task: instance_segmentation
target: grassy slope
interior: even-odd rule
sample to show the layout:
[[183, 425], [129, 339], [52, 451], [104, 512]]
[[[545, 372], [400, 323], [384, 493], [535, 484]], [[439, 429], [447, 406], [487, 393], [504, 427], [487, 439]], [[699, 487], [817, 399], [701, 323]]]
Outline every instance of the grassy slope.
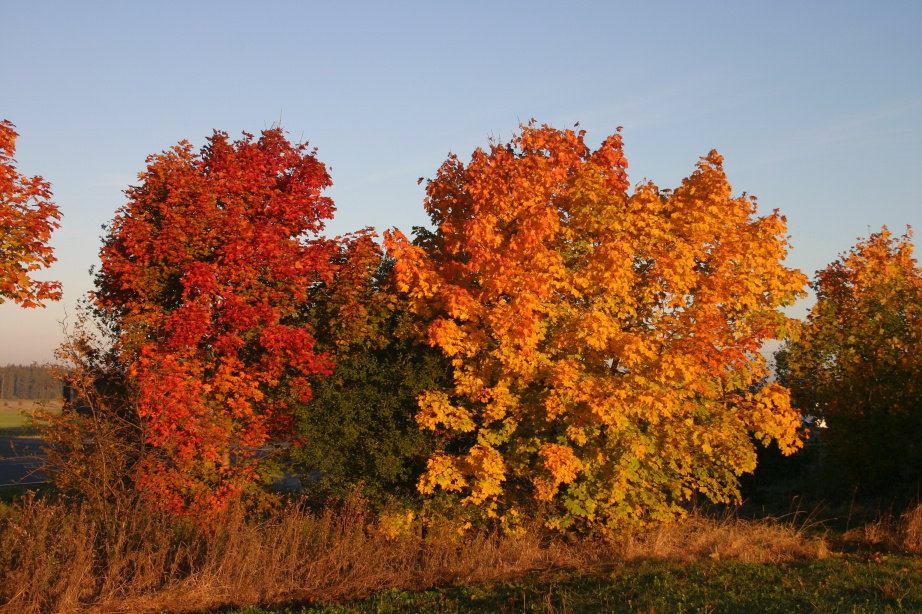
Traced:
[[836, 555], [825, 560], [778, 565], [746, 563], [735, 561], [680, 562], [650, 561], [623, 566], [601, 573], [570, 574], [490, 585], [463, 586], [418, 592], [392, 590], [378, 592], [366, 599], [339, 605], [310, 604], [272, 609], [250, 608], [235, 610], [232, 614], [345, 613], [408, 613], [503, 612], [592, 613], [596, 612], [653, 613], [720, 612], [724, 613], [783, 612], [922, 612], [922, 560], [917, 556], [854, 554]]
[[7, 399], [0, 399], [0, 430], [7, 429], [18, 429], [24, 426], [25, 421], [29, 418], [27, 415], [36, 409], [43, 409], [51, 411], [60, 411], [62, 404], [60, 401], [45, 401], [29, 400]]
[[8, 410], [0, 410], [0, 429], [18, 428], [22, 426], [23, 416], [20, 412]]

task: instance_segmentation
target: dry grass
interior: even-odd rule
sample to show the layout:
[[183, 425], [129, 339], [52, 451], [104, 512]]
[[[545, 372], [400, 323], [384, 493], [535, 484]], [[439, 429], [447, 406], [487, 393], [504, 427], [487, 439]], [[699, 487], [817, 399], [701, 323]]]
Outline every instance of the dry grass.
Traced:
[[155, 514], [139, 512], [123, 517], [117, 524], [108, 526], [77, 506], [28, 499], [4, 510], [0, 525], [0, 611], [13, 613], [64, 612], [186, 612], [226, 605], [270, 604], [311, 598], [328, 600], [361, 597], [381, 588], [422, 589], [446, 584], [495, 581], [533, 572], [615, 565], [641, 558], [691, 559], [713, 557], [769, 562], [826, 555], [825, 544], [781, 523], [745, 521], [733, 518], [711, 519], [696, 514], [680, 525], [663, 527], [617, 544], [556, 538], [536, 526], [519, 537], [483, 533], [461, 536], [447, 527], [430, 529], [424, 539], [417, 530], [390, 540], [373, 518], [357, 507], [317, 514], [292, 506], [268, 521], [247, 520], [242, 513], [232, 514], [217, 532], [210, 534]]
[[857, 541], [871, 548], [894, 550], [917, 554], [922, 553], [922, 504], [917, 504], [901, 514], [882, 514], [876, 519], [846, 533], [845, 538]]
[[773, 519], [748, 520], [730, 516], [718, 518], [697, 513], [680, 523], [658, 527], [645, 534], [625, 538], [621, 553], [624, 560], [655, 559], [676, 560], [731, 559], [755, 563], [779, 563], [797, 559], [823, 559], [830, 553], [824, 539], [806, 537], [802, 528]]

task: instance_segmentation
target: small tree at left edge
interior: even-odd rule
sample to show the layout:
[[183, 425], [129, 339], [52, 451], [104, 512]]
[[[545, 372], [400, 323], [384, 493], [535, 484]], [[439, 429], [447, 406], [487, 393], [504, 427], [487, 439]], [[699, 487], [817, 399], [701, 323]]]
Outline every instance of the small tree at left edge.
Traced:
[[52, 231], [59, 227], [60, 211], [51, 200], [51, 185], [38, 176], [30, 178], [20, 175], [14, 164], [15, 142], [18, 135], [9, 121], [0, 121], [0, 305], [7, 300], [12, 300], [24, 307], [39, 307], [44, 300], [56, 301], [61, 299], [60, 283], [34, 280], [30, 276], [34, 271], [49, 267], [56, 260], [48, 243]]

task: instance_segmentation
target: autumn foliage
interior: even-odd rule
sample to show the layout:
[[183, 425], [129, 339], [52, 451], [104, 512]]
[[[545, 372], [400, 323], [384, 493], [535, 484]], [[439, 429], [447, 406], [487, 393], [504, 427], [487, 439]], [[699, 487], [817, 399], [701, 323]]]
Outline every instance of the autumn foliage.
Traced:
[[370, 250], [367, 232], [340, 241], [319, 236], [334, 210], [332, 201], [320, 193], [332, 183], [325, 167], [305, 145], [290, 145], [281, 129], [269, 129], [257, 139], [248, 134], [234, 142], [218, 131], [198, 153], [187, 141], [148, 159], [146, 171], [139, 175], [140, 185], [127, 189], [128, 202], [112, 221], [101, 252], [102, 266], [96, 278], [95, 305], [100, 316], [116, 327], [120, 360], [128, 364], [140, 398], [138, 411], [146, 430], [147, 444], [157, 452], [142, 464], [137, 480], [140, 487], [165, 508], [206, 518], [249, 489], [255, 492], [267, 476], [261, 472], [255, 450], [293, 435], [292, 403], [310, 398], [309, 375], [329, 373], [333, 366], [325, 353], [315, 351], [311, 329], [299, 323], [311, 287], [342, 273], [342, 266]]
[[463, 493], [466, 502], [513, 523], [529, 502], [546, 501], [552, 506], [556, 527], [584, 524], [603, 534], [682, 513], [679, 505], [697, 491], [718, 502], [737, 497], [737, 476], [754, 468], [755, 455], [750, 435], [766, 441], [773, 438], [788, 453], [799, 447], [797, 413], [791, 408], [787, 391], [776, 384], [753, 388], [768, 373], [759, 349], [764, 341], [785, 335], [786, 319], [778, 309], [802, 295], [805, 277], [782, 264], [787, 250], [785, 219], [776, 212], [758, 217], [754, 197], [733, 197], [718, 154], [712, 151], [674, 192], [644, 182], [630, 195], [620, 134], [611, 135], [593, 152], [584, 141], [584, 132], [562, 131], [530, 123], [509, 141], [475, 151], [468, 165], [451, 155], [427, 186], [426, 207], [436, 231], [420, 231], [413, 242], [397, 230], [386, 237], [400, 284], [427, 325], [428, 342], [453, 360], [454, 382], [445, 390], [431, 390], [419, 396], [418, 424], [466, 442], [459, 450], [434, 453], [418, 486], [425, 494], [441, 489]]
[[807, 318], [777, 355], [780, 380], [790, 388], [796, 404], [805, 412], [824, 418], [827, 427], [820, 436], [826, 443], [827, 459], [847, 484], [874, 493], [903, 489], [915, 496], [922, 476], [922, 353], [922, 270], [914, 259], [910, 233], [897, 238], [885, 228], [859, 243], [818, 274], [812, 285], [817, 299]]
[[47, 300], [59, 300], [61, 296], [60, 284], [56, 282], [38, 281], [29, 276], [35, 271], [48, 267], [56, 260], [48, 243], [52, 231], [59, 227], [60, 211], [51, 200], [51, 185], [39, 176], [28, 178], [18, 172], [14, 163], [15, 145], [17, 134], [12, 123], [0, 120], [0, 304], [10, 299], [24, 307], [37, 307]]

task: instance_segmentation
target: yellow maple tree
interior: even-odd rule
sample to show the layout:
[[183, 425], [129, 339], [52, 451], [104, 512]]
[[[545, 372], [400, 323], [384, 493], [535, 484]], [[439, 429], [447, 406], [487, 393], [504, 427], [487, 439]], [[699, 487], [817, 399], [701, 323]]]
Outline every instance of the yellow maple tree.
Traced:
[[817, 298], [805, 321], [799, 323], [791, 337], [776, 355], [780, 381], [790, 388], [795, 405], [825, 421], [826, 428], [821, 431], [828, 484], [838, 489], [876, 495], [915, 494], [922, 477], [922, 354], [918, 351], [922, 340], [922, 269], [914, 257], [911, 231], [898, 238], [885, 227], [858, 243], [817, 274], [812, 286]]
[[415, 241], [395, 230], [385, 236], [402, 289], [409, 293], [414, 309], [428, 320], [427, 340], [454, 360], [453, 387], [420, 395], [418, 421], [421, 427], [455, 433], [468, 444], [432, 457], [418, 487], [426, 494], [438, 488], [458, 492], [490, 514], [516, 514], [523, 502], [549, 501], [554, 527], [581, 525], [605, 534], [682, 515], [681, 503], [697, 491], [717, 502], [738, 497], [737, 477], [756, 465], [751, 435], [766, 441], [774, 437], [785, 452], [798, 448], [798, 414], [791, 408], [787, 391], [777, 385], [753, 386], [767, 375], [766, 360], [757, 352], [765, 340], [784, 336], [787, 320], [779, 309], [801, 296], [807, 278], [782, 264], [788, 248], [785, 220], [778, 212], [759, 217], [754, 197], [733, 197], [718, 154], [712, 151], [674, 192], [643, 182], [630, 195], [620, 134], [611, 135], [594, 152], [584, 143], [584, 132], [562, 131], [532, 121], [510, 140], [476, 150], [467, 165], [452, 154], [428, 184], [425, 205], [436, 230], [417, 229]]

